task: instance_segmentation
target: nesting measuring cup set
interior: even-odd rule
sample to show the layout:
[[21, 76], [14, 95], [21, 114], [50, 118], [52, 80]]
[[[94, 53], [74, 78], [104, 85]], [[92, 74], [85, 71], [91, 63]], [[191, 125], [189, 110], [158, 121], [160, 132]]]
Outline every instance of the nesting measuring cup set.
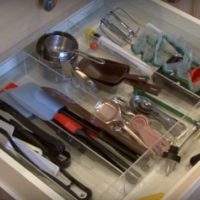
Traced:
[[40, 60], [44, 63], [54, 71], [54, 73], [52, 73], [50, 69], [50, 72], [49, 70], [44, 73], [45, 77], [51, 80], [52, 81], [57, 81], [55, 82], [64, 81], [70, 79], [74, 73], [72, 72], [76, 69], [78, 61], [78, 56], [81, 56], [85, 58], [101, 64], [101, 63], [105, 62], [101, 59], [99, 59], [89, 55], [79, 50], [78, 51], [79, 46], [77, 41], [75, 37], [74, 37], [70, 34], [66, 32], [57, 31], [53, 31], [55, 32], [45, 34], [38, 39], [36, 46], [36, 50]]

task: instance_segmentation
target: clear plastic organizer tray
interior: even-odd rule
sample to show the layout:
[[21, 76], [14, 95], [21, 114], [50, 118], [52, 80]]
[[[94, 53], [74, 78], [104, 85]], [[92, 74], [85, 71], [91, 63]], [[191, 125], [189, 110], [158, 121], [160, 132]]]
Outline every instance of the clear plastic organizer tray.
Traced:
[[[112, 186], [116, 185], [115, 191], [111, 195], [113, 200], [116, 196], [114, 195], [124, 197], [132, 188], [132, 182], [129, 183], [121, 171], [120, 171], [100, 156], [85, 145], [74, 138], [75, 142], [70, 143], [72, 136], [67, 132], [65, 132], [67, 140], [62, 139], [65, 143], [67, 151], [69, 151], [71, 155], [71, 166], [66, 169], [69, 173], [92, 190], [93, 194], [93, 199], [101, 199], [101, 196]], [[82, 91], [73, 87], [69, 81], [62, 83], [64, 84], [52, 82], [46, 79], [46, 75], [55, 74], [52, 70], [38, 62], [34, 57], [30, 56], [25, 53], [19, 53], [16, 57], [19, 63], [11, 70], [3, 76], [1, 77], [0, 82], [1, 88], [2, 88], [9, 83], [13, 82], [20, 86], [20, 85], [28, 83], [35, 83], [41, 86], [46, 86], [54, 88], [59, 90], [69, 95], [72, 99], [77, 100], [79, 97], [84, 96]], [[51, 134], [54, 134], [38, 118], [33, 117], [29, 119], [39, 126], [43, 128]], [[67, 199], [65, 192], [58, 188], [52, 183], [52, 184], [47, 180], [49, 186], [52, 187], [65, 198]], [[35, 174], [35, 169], [34, 171], [30, 166], [29, 169]], [[80, 101], [84, 102], [84, 99], [79, 99], [79, 103]], [[18, 161], [22, 163], [25, 163], [19, 160]], [[125, 191], [124, 188], [128, 188]], [[36, 175], [38, 175], [37, 171]]]
[[[106, 35], [99, 29], [101, 18], [106, 16], [110, 11], [117, 8], [121, 8], [127, 12], [133, 19], [137, 21], [140, 26], [140, 30], [138, 36], [144, 29], [146, 24], [150, 23], [169, 34], [182, 37], [190, 46], [192, 49], [192, 53], [196, 56], [200, 50], [196, 44], [198, 43], [198, 39], [183, 30], [178, 26], [166, 20], [162, 17], [158, 18], [154, 11], [147, 8], [147, 6], [144, 6], [145, 2], [134, 1], [130, 1], [126, 0], [128, 1], [120, 2], [121, 1], [106, 2], [92, 14], [87, 17], [79, 23], [75, 23], [69, 19], [68, 24], [68, 29], [63, 30], [75, 36], [78, 41], [79, 45], [79, 49], [90, 54], [98, 57], [105, 58], [128, 64], [130, 65], [131, 71], [130, 73], [142, 74], [144, 73], [131, 63], [126, 60], [122, 57], [108, 49], [100, 46], [99, 48], [94, 50], [89, 47], [90, 43], [85, 35], [87, 28], [91, 28], [102, 35]], [[162, 108], [165, 112], [180, 120], [185, 118], [183, 117], [189, 115], [193, 116], [185, 119], [188, 124], [189, 129], [194, 126], [192, 125], [198, 118], [198, 112], [195, 112], [194, 106], [199, 102], [198, 96], [190, 91], [183, 88], [180, 84], [175, 82], [167, 77], [162, 75], [159, 71], [155, 71], [153, 76], [156, 80], [156, 84], [162, 88], [161, 93], [157, 96], [155, 96], [147, 93], [147, 97], [157, 104], [162, 111]], [[105, 97], [110, 98], [114, 96], [119, 96], [123, 98], [128, 102], [133, 94], [134, 93], [134, 89], [122, 83], [116, 87], [110, 88], [108, 90], [100, 86], [100, 90], [96, 93], [88, 92], [93, 96], [95, 101], [87, 101], [84, 106], [91, 111], [91, 105], [95, 105], [94, 103], [98, 101], [99, 98], [103, 98]], [[133, 54], [130, 48], [129, 44], [122, 47], [131, 54]], [[158, 3], [157, 1], [153, 1], [148, 3], [154, 5], [152, 8], [156, 7]], [[183, 143], [187, 137], [180, 139], [179, 144]], [[191, 134], [188, 132], [188, 136]], [[193, 122], [191, 123], [190, 118]], [[139, 56], [136, 57], [140, 58]]]
[[[119, 172], [116, 168], [112, 166], [86, 146], [83, 145], [85, 149], [84, 154], [78, 151], [67, 142], [65, 142], [68, 150], [69, 150], [72, 156], [72, 165], [66, 170], [87, 186], [93, 191], [93, 199], [116, 199], [137, 198], [145, 194], [151, 193], [158, 190], [155, 186], [164, 180], [166, 184], [159, 188], [162, 192], [167, 192], [173, 184], [185, 174], [188, 170], [187, 166], [188, 158], [195, 150], [196, 144], [193, 148], [189, 148], [188, 145], [184, 145], [181, 151], [182, 159], [181, 164], [178, 165], [176, 171], [172, 172], [173, 179], [171, 176], [166, 177], [163, 170], [164, 161], [161, 159], [153, 155], [151, 149], [145, 153], [123, 173]], [[2, 87], [10, 82], [14, 82], [19, 85], [31, 82], [44, 86], [52, 87], [60, 91], [69, 96], [82, 106], [86, 108], [92, 112], [92, 107], [97, 99], [92, 95], [81, 88], [75, 88], [72, 81], [68, 80], [66, 82], [60, 83], [49, 81], [47, 74], [51, 74], [55, 75], [55, 72], [30, 55], [22, 52], [15, 57], [19, 62], [14, 68], [0, 78], [0, 84]], [[191, 133], [194, 131], [194, 126], [188, 125], [188, 132]], [[37, 124], [41, 122], [36, 119], [32, 119]], [[183, 116], [181, 120], [186, 121]], [[70, 137], [71, 137], [69, 133], [65, 132]], [[57, 192], [63, 193], [57, 189]], [[196, 106], [192, 109], [196, 110]], [[189, 142], [191, 146], [191, 138]], [[189, 115], [185, 118], [192, 116]]]
[[[131, 184], [129, 180], [126, 186], [122, 189], [125, 193], [120, 196], [117, 192], [116, 199], [136, 199], [142, 196], [153, 193], [162, 192], [167, 193], [176, 182], [181, 179], [184, 174], [190, 169], [189, 164], [189, 158], [197, 152], [198, 142], [194, 133], [198, 132], [198, 121], [199, 117], [198, 110], [198, 97], [190, 92], [184, 92], [179, 85], [165, 77], [163, 77], [159, 72], [155, 72], [155, 76], [162, 89], [161, 93], [157, 96], [149, 95], [147, 96], [157, 102], [162, 102], [165, 106], [160, 105], [161, 109], [187, 125], [187, 130], [181, 137], [175, 140], [175, 144], [180, 147], [181, 163], [177, 164], [176, 169], [170, 176], [166, 176], [164, 172], [165, 160], [153, 156], [151, 150], [147, 151], [134, 164], [113, 183], [101, 197], [105, 199], [114, 198], [113, 194], [118, 190], [121, 180], [126, 180], [129, 173], [136, 170], [140, 175], [139, 180]], [[69, 20], [67, 25], [65, 31], [75, 36], [79, 44], [79, 49], [92, 55], [112, 59], [121, 62], [128, 63], [124, 59], [107, 49], [99, 47], [97, 50], [90, 49], [89, 44], [85, 36], [85, 30], [89, 27], [91, 27], [99, 33], [103, 34], [99, 28], [99, 24], [101, 17], [108, 13], [108, 12], [114, 8], [120, 7], [127, 11], [141, 26], [140, 32], [142, 31], [147, 23], [151, 23], [162, 30], [169, 34], [174, 34], [183, 37], [192, 47], [194, 51], [194, 54], [198, 54], [199, 50], [197, 44], [199, 40], [171, 23], [164, 21], [164, 19], [152, 15], [152, 11], [148, 10], [148, 7], [138, 1], [128, 1], [122, 2], [118, 1], [110, 2], [104, 2], [104, 4], [88, 17], [83, 20], [79, 23], [73, 22], [73, 20]], [[91, 112], [94, 112], [94, 106], [99, 99], [106, 98], [111, 98], [114, 96], [119, 96], [129, 101], [134, 92], [132, 88], [122, 83], [116, 87], [109, 89], [101, 88], [95, 93], [89, 91], [82, 86], [79, 88], [74, 89], [69, 91], [64, 87], [59, 90], [72, 97], [82, 106]], [[132, 73], [142, 74], [134, 65], [130, 65]], [[163, 130], [165, 136], [170, 136], [170, 130]], [[132, 53], [128, 45], [123, 47], [127, 52]]]
[[[174, 25], [170, 24], [162, 18], [159, 19], [151, 13], [154, 13], [142, 5], [144, 4], [136, 0], [136, 1], [127, 1], [122, 2], [118, 1], [110, 1], [108, 2], [104, 1], [101, 5], [97, 4], [98, 8], [91, 14], [79, 23], [74, 22], [73, 19], [69, 19], [66, 24], [67, 30], [64, 26], [64, 31], [65, 31], [74, 36], [77, 40], [79, 45], [79, 49], [91, 55], [98, 57], [105, 58], [128, 64], [130, 65], [130, 73], [143, 74], [136, 66], [128, 62], [123, 58], [110, 50], [100, 46], [98, 49], [93, 49], [89, 48], [90, 43], [86, 36], [86, 31], [89, 27], [103, 35], [105, 34], [100, 30], [99, 26], [101, 18], [105, 16], [112, 10], [116, 8], [121, 8], [127, 12], [128, 12], [131, 17], [139, 23], [140, 27], [140, 31], [138, 34], [144, 30], [145, 24], [149, 22], [170, 34], [180, 35], [182, 37], [194, 48], [194, 52], [198, 54], [199, 50], [195, 42], [197, 39], [193, 37], [179, 28]], [[198, 98], [192, 98], [190, 94], [182, 92], [177, 84], [170, 80], [168, 81], [166, 77], [162, 78], [160, 77], [162, 76], [159, 72], [155, 72], [155, 76], [157, 80], [156, 84], [162, 88], [161, 93], [157, 96], [152, 95], [147, 93], [147, 97], [157, 104], [160, 109], [172, 116], [178, 120], [182, 121], [185, 115], [187, 116], [198, 102]], [[84, 87], [83, 83], [80, 89], [84, 91], [84, 95], [82, 95], [77, 98], [77, 102], [85, 108], [91, 112], [94, 112], [94, 106], [99, 99], [106, 98], [111, 98], [114, 96], [118, 96], [123, 98], [128, 102], [135, 92], [133, 88], [123, 83], [113, 87], [106, 87], [98, 84], [99, 88], [98, 92], [93, 92]], [[196, 119], [198, 119], [198, 115], [197, 112], [192, 112], [192, 117], [185, 118], [184, 123], [186, 123], [188, 127], [187, 134], [183, 137], [178, 140], [177, 144], [180, 145], [190, 136], [190, 128], [192, 128]], [[132, 55], [133, 53], [130, 49], [130, 45], [123, 46], [123, 48]], [[51, 31], [57, 30], [55, 27]], [[88, 97], [85, 93], [89, 94], [89, 99]], [[156, 4], [156, 2], [152, 2], [152, 4]], [[38, 57], [34, 52], [34, 56]], [[164, 132], [169, 130], [164, 129]], [[161, 127], [158, 128], [162, 129]]]
[[[78, 20], [78, 18], [82, 19], [83, 13], [78, 13], [74, 20], [74, 17], [68, 19], [64, 25], [65, 26], [60, 25], [53, 27], [49, 32], [60, 30], [65, 31], [73, 35], [77, 40], [79, 44], [79, 49], [92, 55], [106, 58], [111, 59], [128, 64], [131, 66], [132, 73], [143, 74], [143, 72], [139, 71], [137, 67], [126, 60], [120, 56], [105, 48], [101, 47], [95, 50], [89, 48], [90, 43], [86, 37], [86, 29], [91, 28], [105, 37], [105, 34], [101, 31], [99, 27], [101, 18], [106, 16], [110, 11], [117, 8], [121, 8], [127, 12], [139, 25], [140, 29], [133, 43], [134, 43], [137, 38], [143, 31], [147, 23], [150, 23], [161, 30], [171, 35], [179, 36], [185, 40], [189, 44], [192, 49], [192, 53], [197, 56], [200, 50], [198, 46], [198, 38], [192, 35], [185, 31], [185, 27], [181, 27], [181, 25], [174, 24], [169, 20], [167, 15], [167, 21], [156, 9], [157, 14], [153, 10], [160, 7], [165, 11], [164, 3], [157, 1], [149, 1], [147, 6], [145, 6], [144, 6], [146, 2], [137, 0], [132, 1], [128, 0], [122, 2], [120, 1], [99, 1], [97, 0], [93, 8], [93, 13], [90, 9], [89, 15], [82, 20]], [[155, 72], [158, 68], [151, 66], [155, 71], [154, 76], [156, 80], [156, 84], [162, 88], [162, 92], [156, 97], [159, 100], [163, 101], [171, 106], [175, 108], [185, 115], [189, 112], [194, 105], [199, 101], [198, 97], [199, 96], [184, 88], [177, 82], [175, 82], [162, 74], [159, 71]], [[125, 87], [122, 83], [119, 87], [107, 90], [106, 89], [106, 93], [101, 90], [96, 94], [95, 92], [94, 97], [101, 97], [105, 95], [108, 96], [112, 96], [118, 93], [125, 98], [128, 96], [132, 95], [132, 88], [121, 89]], [[130, 45], [126, 45], [122, 47], [128, 52], [133, 55]], [[29, 48], [31, 53], [35, 52], [35, 48], [36, 42], [31, 44]], [[151, 10], [147, 8], [151, 5]], [[160, 14], [160, 18], [156, 17]], [[141, 56], [134, 55], [139, 58]], [[181, 98], [181, 105], [179, 102]], [[37, 57], [38, 56], [33, 53]]]

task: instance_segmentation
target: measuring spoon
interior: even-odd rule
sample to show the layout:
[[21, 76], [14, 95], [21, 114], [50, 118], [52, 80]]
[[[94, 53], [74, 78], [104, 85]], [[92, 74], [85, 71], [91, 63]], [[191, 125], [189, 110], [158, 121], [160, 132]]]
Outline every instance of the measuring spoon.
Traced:
[[169, 147], [170, 143], [163, 137], [162, 136], [157, 130], [150, 127], [148, 118], [146, 116], [139, 114], [134, 116], [129, 120], [129, 126], [142, 140], [147, 147], [152, 149], [156, 154], [161, 155], [162, 155], [162, 153], [169, 149]]
[[187, 128], [185, 124], [181, 123], [177, 120], [159, 109], [152, 101], [147, 98], [137, 95], [135, 96], [133, 96], [130, 101], [130, 105], [132, 109], [141, 113], [150, 115], [155, 119], [159, 121], [168, 131], [169, 128], [171, 133], [172, 132], [174, 136], [180, 136]]

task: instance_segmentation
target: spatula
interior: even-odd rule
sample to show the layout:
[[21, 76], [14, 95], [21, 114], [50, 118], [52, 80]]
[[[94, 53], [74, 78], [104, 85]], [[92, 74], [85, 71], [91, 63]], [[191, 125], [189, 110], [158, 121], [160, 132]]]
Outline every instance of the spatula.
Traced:
[[129, 66], [112, 60], [106, 59], [104, 64], [99, 64], [87, 59], [84, 58], [79, 62], [78, 67], [79, 69], [90, 78], [94, 80], [102, 83], [111, 87], [116, 85], [122, 82], [123, 81], [128, 84], [134, 87], [151, 93], [157, 95], [160, 91], [161, 90], [158, 86], [148, 83], [147, 82], [149, 78], [148, 77], [143, 75], [132, 74], [128, 73], [130, 72]]
[[0, 99], [7, 103], [9, 105], [16, 108], [16, 110], [21, 112], [23, 116], [27, 117], [28, 118], [32, 116], [32, 113], [28, 111], [28, 110], [23, 107], [11, 97], [7, 91], [4, 91], [4, 92], [0, 94]]
[[100, 65], [101, 64], [95, 63], [87, 59], [83, 58], [79, 63], [78, 66], [81, 70], [82, 71], [91, 78], [108, 84], [114, 85], [119, 83], [124, 80], [140, 81], [147, 82], [149, 78], [146, 76], [138, 75], [129, 73], [129, 66], [121, 63], [106, 59], [104, 59], [105, 61], [105, 63]]

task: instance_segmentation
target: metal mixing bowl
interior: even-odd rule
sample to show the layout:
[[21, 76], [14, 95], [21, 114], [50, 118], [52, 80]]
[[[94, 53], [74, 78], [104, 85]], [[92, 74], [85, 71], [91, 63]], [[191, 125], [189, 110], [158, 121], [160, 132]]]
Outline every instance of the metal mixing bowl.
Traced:
[[[77, 60], [78, 56], [72, 52], [78, 50], [78, 43], [76, 39], [71, 35], [65, 32], [57, 31], [51, 33], [45, 34], [38, 39], [36, 46], [36, 51], [40, 60], [47, 65], [57, 72], [62, 75], [64, 75], [59, 78], [55, 73], [55, 80], [57, 81], [61, 80], [61, 81], [66, 78], [71, 78], [72, 74], [72, 68], [77, 66]], [[60, 55], [64, 48], [66, 50], [68, 47], [68, 51], [65, 51], [65, 55]], [[53, 79], [52, 72], [51, 74], [51, 80]]]
[[68, 60], [73, 56], [75, 52], [78, 48], [78, 44], [76, 39], [73, 36], [66, 33], [58, 34], [54, 33], [56, 34], [49, 35], [45, 40], [44, 54], [49, 57], [57, 60], [64, 61]]

